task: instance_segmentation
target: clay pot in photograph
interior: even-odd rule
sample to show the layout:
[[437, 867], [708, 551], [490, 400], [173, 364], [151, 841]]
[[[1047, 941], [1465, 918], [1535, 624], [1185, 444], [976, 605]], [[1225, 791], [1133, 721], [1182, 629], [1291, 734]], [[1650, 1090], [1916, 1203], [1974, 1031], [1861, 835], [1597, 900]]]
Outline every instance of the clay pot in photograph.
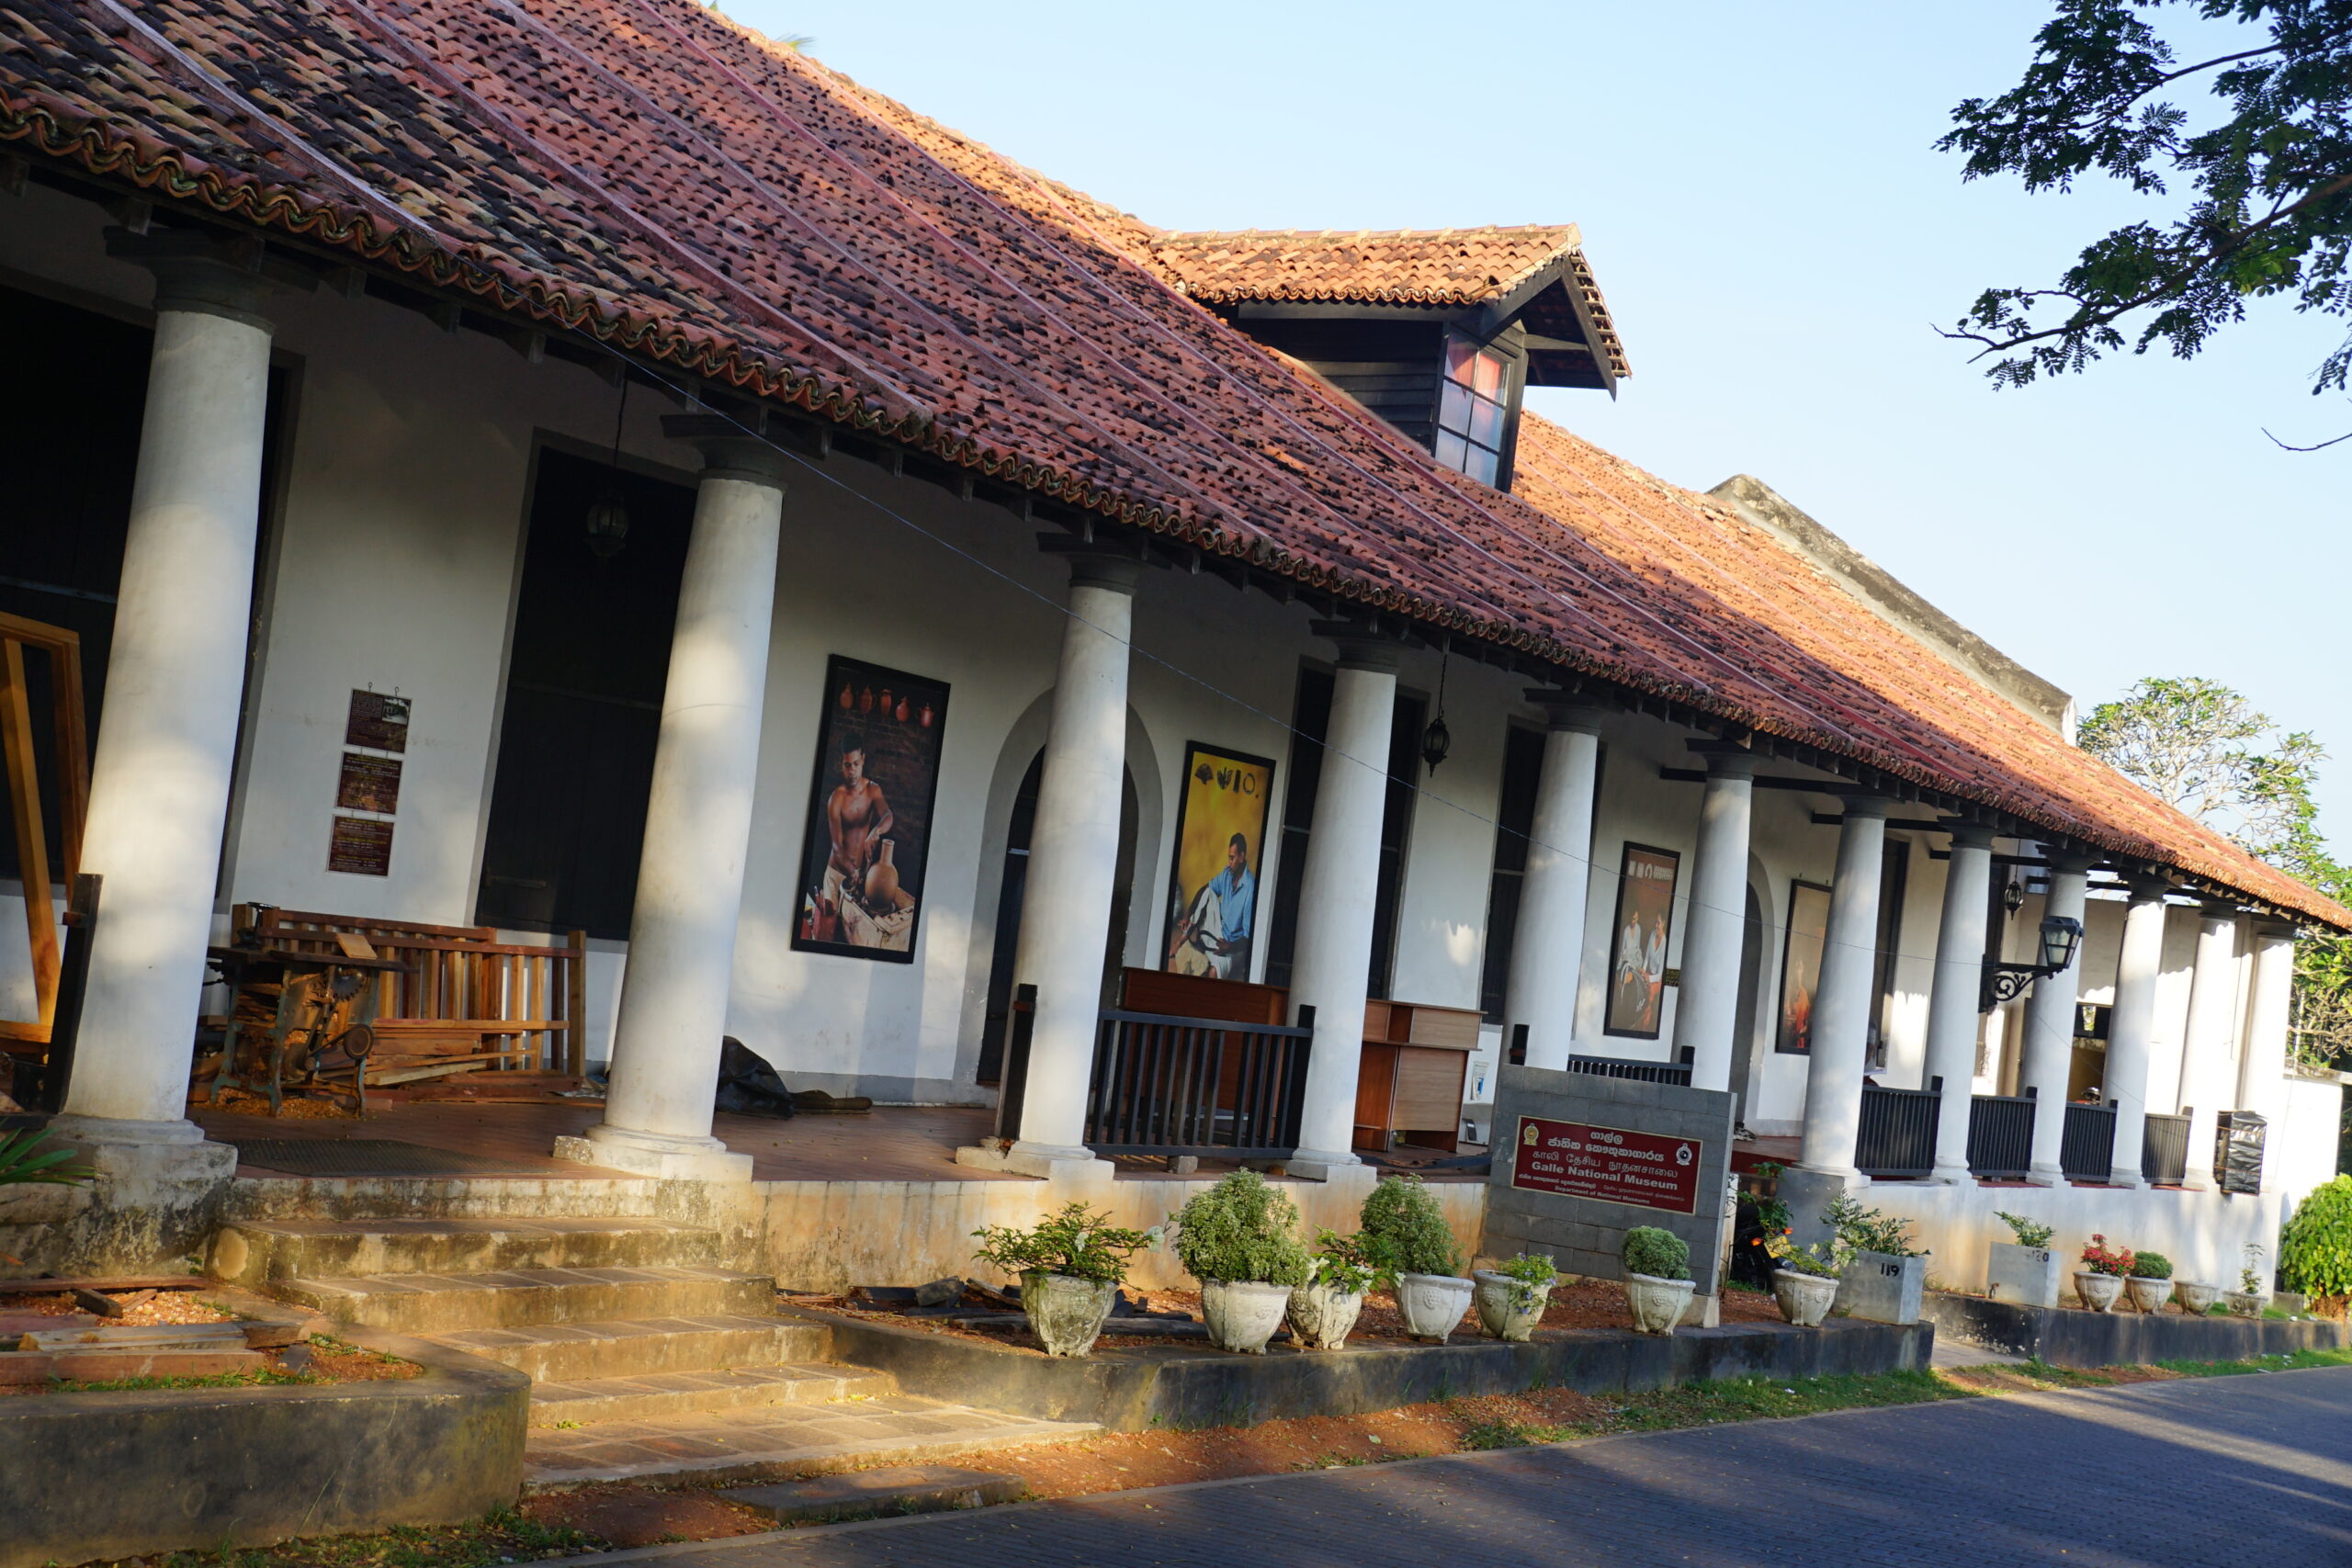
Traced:
[[887, 909], [897, 907], [900, 887], [899, 872], [895, 864], [895, 840], [886, 838], [881, 840], [878, 859], [865, 872], [863, 900], [869, 908]]

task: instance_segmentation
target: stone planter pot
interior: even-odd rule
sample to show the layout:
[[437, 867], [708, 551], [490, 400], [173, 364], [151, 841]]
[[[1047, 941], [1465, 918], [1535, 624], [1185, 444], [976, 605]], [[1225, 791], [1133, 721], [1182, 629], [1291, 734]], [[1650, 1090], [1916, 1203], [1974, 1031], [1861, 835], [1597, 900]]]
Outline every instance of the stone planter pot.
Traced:
[[1221, 1349], [1246, 1354], [1262, 1354], [1271, 1337], [1281, 1325], [1290, 1303], [1291, 1288], [1264, 1282], [1203, 1280], [1202, 1285], [1203, 1317], [1210, 1342]]
[[[1474, 1300], [1481, 1325], [1491, 1337], [1510, 1342], [1527, 1342], [1546, 1309], [1551, 1284], [1523, 1288], [1521, 1282], [1498, 1271], [1477, 1270], [1474, 1274]], [[1519, 1296], [1522, 1288], [1530, 1292], [1527, 1304], [1520, 1305]]]
[[2227, 1292], [2224, 1299], [2230, 1312], [2234, 1315], [2245, 1318], [2259, 1318], [2263, 1311], [2264, 1298], [2260, 1292]]
[[2183, 1314], [2201, 1316], [2207, 1314], [2222, 1293], [2218, 1285], [2184, 1281], [2175, 1282], [2174, 1301]]
[[2134, 1276], [2126, 1280], [2126, 1290], [2134, 1307], [2144, 1314], [2154, 1314], [2173, 1296], [2175, 1282], [2168, 1279], [2149, 1279]]
[[1470, 1308], [1474, 1286], [1472, 1280], [1459, 1277], [1406, 1273], [1398, 1277], [1396, 1296], [1408, 1335], [1417, 1338], [1444, 1342]]
[[2108, 1312], [2121, 1294], [2124, 1281], [2122, 1277], [2078, 1270], [2074, 1276], [2076, 1294], [2085, 1307], [2095, 1312]]
[[1835, 1310], [1847, 1317], [1905, 1325], [1918, 1322], [1923, 1307], [1927, 1257], [1919, 1256], [1904, 1257], [1867, 1251], [1858, 1253], [1842, 1276]]
[[1775, 1300], [1786, 1321], [1795, 1325], [1808, 1328], [1819, 1326], [1838, 1297], [1841, 1282], [1838, 1278], [1809, 1275], [1788, 1269], [1778, 1269], [1772, 1274]]
[[1294, 1333], [1305, 1348], [1333, 1350], [1341, 1348], [1358, 1319], [1364, 1299], [1362, 1292], [1344, 1292], [1328, 1284], [1312, 1283], [1291, 1290], [1287, 1305], [1287, 1319]]
[[2030, 1307], [2055, 1308], [2059, 1303], [2064, 1269], [2059, 1254], [2048, 1247], [2030, 1247], [2012, 1243], [1992, 1243], [1989, 1247], [1986, 1293], [1988, 1299]]
[[1112, 1309], [1118, 1287], [1115, 1282], [1101, 1282], [1032, 1269], [1022, 1274], [1021, 1303], [1048, 1356], [1082, 1357], [1089, 1353]]
[[1630, 1272], [1627, 1280], [1627, 1297], [1635, 1332], [1663, 1335], [1671, 1334], [1684, 1314], [1695, 1288], [1695, 1282], [1688, 1280], [1668, 1280]]

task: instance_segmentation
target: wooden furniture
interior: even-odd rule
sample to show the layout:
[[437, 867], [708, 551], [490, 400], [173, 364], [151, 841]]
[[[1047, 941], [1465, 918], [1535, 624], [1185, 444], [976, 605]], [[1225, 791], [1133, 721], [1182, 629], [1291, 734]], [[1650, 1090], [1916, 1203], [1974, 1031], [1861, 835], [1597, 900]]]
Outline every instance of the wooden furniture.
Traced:
[[383, 1086], [485, 1069], [547, 1069], [578, 1077], [584, 1066], [585, 1041], [577, 1022], [585, 1017], [585, 932], [574, 931], [560, 947], [498, 943], [493, 928], [441, 926], [243, 905], [235, 913], [238, 945], [328, 955], [344, 953], [343, 937], [356, 937], [397, 968], [378, 973], [369, 1084]]
[[1280, 1026], [1287, 1021], [1287, 993], [1283, 988], [1162, 971], [1130, 967], [1122, 970], [1121, 1004], [1122, 1010]]
[[[62, 964], [54, 897], [56, 885], [74, 887], [86, 805], [88, 764], [78, 635], [69, 630], [0, 613], [0, 761], [17, 874], [22, 886], [36, 1011], [33, 1020], [0, 1020], [0, 1053], [33, 1060], [44, 1059], [60, 1003]], [[50, 732], [46, 770], [34, 721], [33, 688], [26, 658], [29, 649], [46, 663]], [[59, 863], [51, 864], [43, 797], [44, 776], [56, 807]], [[7, 1074], [0, 1070], [0, 1091], [7, 1089]]]
[[1479, 1041], [1480, 1014], [1477, 1010], [1374, 1000], [1368, 1003], [1358, 1081], [1353, 1143], [1356, 1149], [1383, 1153], [1402, 1142], [1454, 1152], [1460, 1145], [1460, 1116], [1468, 1062]]

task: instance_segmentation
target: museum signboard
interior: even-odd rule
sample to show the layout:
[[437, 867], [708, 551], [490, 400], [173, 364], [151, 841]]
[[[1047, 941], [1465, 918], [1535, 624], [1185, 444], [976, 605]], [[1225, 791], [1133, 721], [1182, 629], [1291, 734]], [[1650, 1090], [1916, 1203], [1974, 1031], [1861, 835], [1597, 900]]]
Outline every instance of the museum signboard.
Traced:
[[1700, 1140], [1582, 1122], [1521, 1115], [1515, 1140], [1511, 1184], [1518, 1188], [1690, 1214], [1698, 1209], [1697, 1178], [1705, 1145]]

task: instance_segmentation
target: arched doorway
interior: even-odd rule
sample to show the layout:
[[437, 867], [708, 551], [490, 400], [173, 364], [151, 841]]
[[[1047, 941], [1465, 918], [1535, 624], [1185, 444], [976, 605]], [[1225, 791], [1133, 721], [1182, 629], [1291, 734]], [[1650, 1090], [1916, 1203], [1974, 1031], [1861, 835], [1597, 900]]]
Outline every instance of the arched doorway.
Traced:
[[1752, 1095], [1753, 1065], [1764, 953], [1765, 921], [1761, 899], [1752, 880], [1746, 887], [1745, 910], [1730, 1087], [1735, 1096], [1735, 1126], [1743, 1128]]
[[[1028, 860], [1045, 753], [1041, 748], [1027, 768], [1014, 799], [1007, 829], [977, 1077], [979, 1085], [999, 1085], [1010, 1021]], [[1111, 1001], [1124, 958], [1134, 889], [1134, 865], [1140, 807], [1132, 769], [1123, 770], [1119, 842], [1111, 913], [1103, 956], [1104, 1005]]]

